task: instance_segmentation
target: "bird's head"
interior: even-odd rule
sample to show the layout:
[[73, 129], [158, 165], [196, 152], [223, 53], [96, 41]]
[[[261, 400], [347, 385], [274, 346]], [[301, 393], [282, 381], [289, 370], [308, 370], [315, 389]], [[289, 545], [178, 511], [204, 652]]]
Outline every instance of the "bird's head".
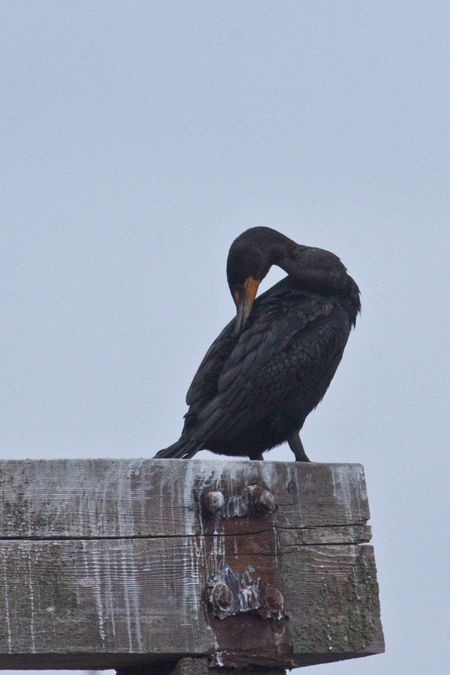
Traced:
[[267, 227], [255, 227], [246, 231], [235, 240], [230, 249], [227, 262], [227, 277], [230, 290], [237, 309], [235, 331], [236, 335], [245, 324], [250, 315], [260, 282], [264, 279], [273, 264], [277, 264], [280, 256], [285, 255], [286, 247], [291, 243], [295, 246], [293, 242], [283, 235]]

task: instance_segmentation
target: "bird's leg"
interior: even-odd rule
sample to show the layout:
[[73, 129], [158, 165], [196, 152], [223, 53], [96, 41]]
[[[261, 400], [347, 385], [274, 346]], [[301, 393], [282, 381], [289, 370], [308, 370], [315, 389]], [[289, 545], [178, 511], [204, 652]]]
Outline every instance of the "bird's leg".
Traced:
[[297, 461], [304, 462], [308, 462], [310, 461], [305, 452], [298, 432], [294, 432], [287, 440], [290, 448], [294, 454]]

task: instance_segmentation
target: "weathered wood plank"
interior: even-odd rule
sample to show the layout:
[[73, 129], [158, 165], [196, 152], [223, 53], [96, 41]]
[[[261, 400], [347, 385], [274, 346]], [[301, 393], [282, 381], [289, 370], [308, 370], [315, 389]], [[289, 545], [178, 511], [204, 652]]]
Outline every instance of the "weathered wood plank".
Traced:
[[369, 514], [362, 466], [356, 465], [328, 465], [291, 463], [151, 460], [143, 461], [73, 461], [1, 462], [0, 472], [0, 668], [123, 668], [154, 663], [163, 675], [162, 662], [173, 665], [182, 657], [206, 657], [217, 669], [238, 666], [285, 668], [373, 654], [383, 650], [375, 567], [367, 522]]
[[[20, 654], [27, 654], [21, 667], [37, 667], [44, 653], [50, 654], [46, 666], [76, 663], [78, 668], [111, 667], [136, 661], [138, 655], [149, 655], [153, 659], [206, 654], [214, 655], [217, 665], [236, 665], [256, 664], [288, 667], [377, 652], [381, 649], [379, 616], [371, 548], [359, 545], [289, 547], [285, 554], [268, 533], [264, 542], [258, 537], [239, 537], [246, 546], [235, 549], [231, 536], [220, 542], [180, 538], [68, 541], [1, 541], [0, 587], [0, 667], [14, 667]], [[235, 573], [245, 573], [280, 590], [284, 599], [284, 615], [278, 620], [264, 620], [258, 611], [241, 611], [224, 619], [212, 617], [212, 603], [204, 602], [206, 587], [227, 563]]]
[[[221, 491], [225, 504], [218, 516], [223, 521], [233, 520], [232, 531], [248, 532], [244, 501], [241, 494], [250, 484], [265, 485], [273, 494], [278, 507], [273, 516], [276, 526], [303, 528], [355, 525], [365, 525], [370, 516], [362, 466], [354, 464], [311, 464], [280, 462], [185, 460], [43, 460], [39, 461], [0, 461], [0, 538], [34, 537], [39, 538], [71, 537], [84, 538], [109, 537], [141, 537], [198, 535], [201, 529], [198, 513], [202, 493], [208, 490]], [[265, 527], [263, 518], [253, 518], [254, 530]]]
[[341, 527], [337, 526], [335, 527], [303, 528], [278, 528], [278, 538], [280, 546], [284, 552], [288, 551], [290, 547], [324, 544], [366, 543], [370, 541], [372, 537], [371, 526], [347, 526]]
[[26, 541], [1, 541], [0, 585], [0, 666], [7, 667], [9, 663], [6, 653], [25, 654], [32, 662], [35, 655], [50, 651], [55, 655], [79, 655], [86, 668], [94, 667], [86, 654], [130, 653], [135, 654], [196, 654], [210, 653], [215, 647], [202, 604], [203, 583], [200, 579], [200, 561], [192, 539], [175, 538], [155, 539], [150, 540]]
[[[208, 659], [199, 657], [185, 657], [176, 662], [171, 662], [164, 664], [153, 664], [145, 666], [129, 667], [121, 668], [117, 671], [117, 675], [236, 675], [236, 668], [219, 667], [215, 668], [208, 663]], [[249, 666], [239, 670], [239, 675], [285, 675], [285, 669], [279, 668], [272, 668], [257, 666]]]

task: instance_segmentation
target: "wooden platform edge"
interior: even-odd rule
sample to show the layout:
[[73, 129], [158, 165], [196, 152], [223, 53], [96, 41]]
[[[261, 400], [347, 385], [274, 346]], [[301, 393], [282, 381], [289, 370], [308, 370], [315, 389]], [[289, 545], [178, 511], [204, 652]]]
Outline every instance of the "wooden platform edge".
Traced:
[[373, 547], [367, 544], [371, 537], [367, 493], [362, 465], [265, 462], [130, 460], [64, 460], [51, 462], [0, 462], [0, 668], [21, 669], [65, 668], [70, 669], [137, 669], [163, 675], [187, 658], [197, 667], [206, 659], [210, 675], [216, 670], [225, 675], [231, 667], [256, 675], [277, 675], [285, 669], [381, 653], [384, 649]]

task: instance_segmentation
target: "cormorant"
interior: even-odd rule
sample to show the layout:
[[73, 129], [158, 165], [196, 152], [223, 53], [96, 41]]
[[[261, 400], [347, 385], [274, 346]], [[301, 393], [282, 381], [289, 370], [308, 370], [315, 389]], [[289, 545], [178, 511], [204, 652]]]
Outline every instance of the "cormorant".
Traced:
[[[233, 243], [228, 254], [227, 269], [228, 284], [237, 308], [237, 315], [224, 329], [207, 352], [189, 388], [186, 400], [189, 406], [180, 440], [155, 454], [156, 458], [191, 458], [198, 450], [207, 449], [218, 454], [249, 457], [254, 460], [263, 460], [263, 452], [287, 441], [297, 461], [308, 461], [298, 434], [307, 416], [321, 401], [334, 375], [360, 308], [359, 288], [338, 257], [327, 250], [300, 245], [275, 230], [265, 227], [254, 227], [244, 232]], [[287, 272], [287, 276], [255, 300], [258, 286], [273, 264]]]

